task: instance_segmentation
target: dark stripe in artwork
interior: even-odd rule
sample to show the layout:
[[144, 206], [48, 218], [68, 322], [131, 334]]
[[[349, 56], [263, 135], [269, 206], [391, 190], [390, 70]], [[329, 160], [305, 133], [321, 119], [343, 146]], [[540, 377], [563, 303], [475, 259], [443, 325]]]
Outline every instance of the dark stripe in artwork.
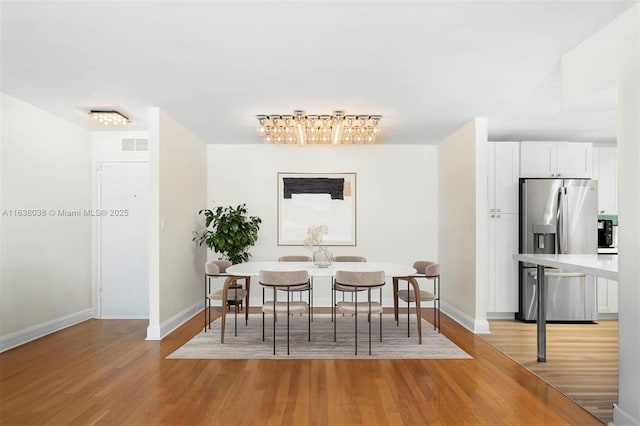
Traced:
[[344, 200], [344, 178], [283, 178], [284, 188], [284, 199], [290, 199], [293, 194], [330, 194], [331, 199], [335, 199]]

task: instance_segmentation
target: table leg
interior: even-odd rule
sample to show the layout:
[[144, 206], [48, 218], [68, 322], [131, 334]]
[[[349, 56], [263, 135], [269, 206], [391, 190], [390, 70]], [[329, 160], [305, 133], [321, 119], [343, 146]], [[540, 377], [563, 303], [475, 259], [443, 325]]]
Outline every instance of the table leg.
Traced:
[[546, 284], [545, 281], [545, 267], [542, 265], [537, 265], [537, 304], [538, 302], [537, 311], [537, 362], [546, 362], [546, 307], [545, 288]]
[[[422, 344], [421, 316], [421, 305], [419, 284], [413, 277], [409, 277], [408, 280], [411, 284], [413, 288], [414, 294], [416, 314], [417, 324], [418, 338], [419, 344]], [[435, 304], [434, 307], [435, 310]], [[435, 323], [435, 318], [434, 321]]]

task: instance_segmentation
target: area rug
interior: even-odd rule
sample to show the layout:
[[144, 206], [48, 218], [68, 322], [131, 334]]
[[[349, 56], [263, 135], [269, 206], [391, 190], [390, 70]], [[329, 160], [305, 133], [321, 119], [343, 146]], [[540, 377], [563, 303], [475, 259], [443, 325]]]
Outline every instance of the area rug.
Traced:
[[224, 345], [220, 343], [220, 318], [211, 323], [211, 329], [200, 333], [166, 358], [171, 359], [352, 359], [356, 358], [395, 359], [472, 359], [472, 357], [444, 336], [433, 329], [433, 325], [424, 320], [422, 324], [423, 343], [418, 344], [416, 323], [412, 322], [411, 337], [407, 337], [406, 317], [397, 325], [392, 315], [384, 315], [382, 322], [382, 342], [379, 341], [379, 316], [374, 316], [372, 324], [372, 355], [368, 355], [368, 323], [365, 315], [358, 315], [358, 356], [355, 355], [354, 326], [354, 317], [339, 315], [336, 323], [337, 333], [335, 343], [333, 339], [333, 323], [329, 314], [315, 314], [311, 326], [311, 342], [308, 341], [308, 325], [307, 316], [294, 315], [290, 317], [290, 355], [287, 355], [286, 326], [286, 317], [279, 317], [276, 326], [276, 356], [273, 355], [273, 328], [272, 317], [266, 315], [265, 330], [265, 341], [262, 340], [262, 315], [253, 313], [249, 318], [248, 327], [244, 323], [244, 317], [238, 317], [238, 335], [234, 337], [234, 320], [232, 315], [227, 317]]

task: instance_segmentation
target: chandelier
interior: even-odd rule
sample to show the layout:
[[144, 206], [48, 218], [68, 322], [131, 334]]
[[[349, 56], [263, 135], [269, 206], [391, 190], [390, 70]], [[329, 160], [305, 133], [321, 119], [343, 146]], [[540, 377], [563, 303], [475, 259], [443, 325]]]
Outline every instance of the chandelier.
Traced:
[[335, 111], [330, 115], [308, 115], [303, 111], [296, 110], [292, 115], [257, 115], [258, 122], [257, 131], [266, 143], [275, 144], [331, 144], [335, 145], [344, 144], [373, 144], [381, 129], [378, 125], [382, 115], [345, 115], [344, 111]]

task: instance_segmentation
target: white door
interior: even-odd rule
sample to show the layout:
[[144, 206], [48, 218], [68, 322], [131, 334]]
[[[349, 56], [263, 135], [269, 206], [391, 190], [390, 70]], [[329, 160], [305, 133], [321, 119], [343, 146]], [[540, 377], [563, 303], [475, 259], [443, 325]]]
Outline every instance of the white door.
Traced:
[[147, 162], [106, 162], [101, 162], [100, 179], [100, 210], [95, 213], [100, 215], [99, 219], [100, 279], [99, 290], [101, 318], [148, 318], [148, 217], [148, 197], [149, 175]]

